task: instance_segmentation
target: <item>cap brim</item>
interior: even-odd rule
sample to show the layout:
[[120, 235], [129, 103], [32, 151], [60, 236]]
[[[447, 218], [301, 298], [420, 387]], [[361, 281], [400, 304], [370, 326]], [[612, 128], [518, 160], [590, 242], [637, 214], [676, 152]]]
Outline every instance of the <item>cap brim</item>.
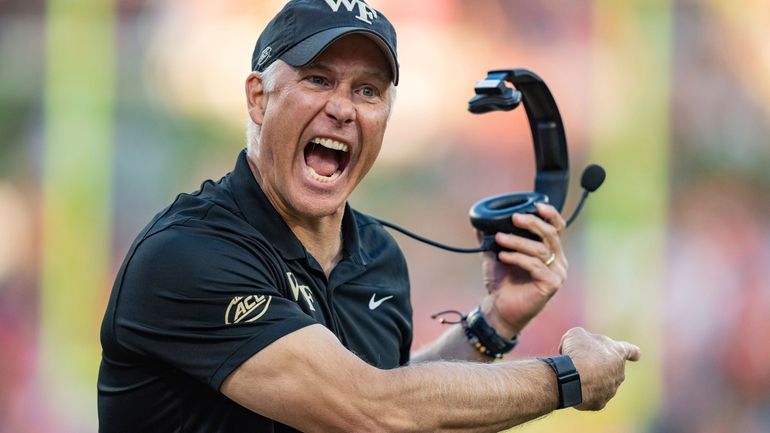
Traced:
[[371, 31], [363, 30], [359, 27], [339, 27], [326, 30], [312, 35], [300, 42], [280, 56], [281, 59], [292, 66], [299, 67], [304, 66], [311, 62], [319, 55], [330, 45], [337, 40], [344, 36], [352, 34], [361, 34], [368, 37], [377, 44], [389, 62], [393, 76], [393, 83], [397, 86], [399, 77], [398, 72], [398, 65], [396, 61], [395, 54], [382, 36], [375, 32]]

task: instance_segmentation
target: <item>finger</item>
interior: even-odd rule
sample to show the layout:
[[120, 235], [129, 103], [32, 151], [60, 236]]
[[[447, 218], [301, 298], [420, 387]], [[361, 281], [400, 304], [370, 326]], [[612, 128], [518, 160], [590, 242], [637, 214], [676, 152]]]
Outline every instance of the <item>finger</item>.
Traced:
[[513, 214], [513, 222], [515, 226], [525, 229], [539, 236], [550, 250], [558, 255], [561, 253], [561, 243], [558, 232], [555, 226], [535, 215], [529, 214]]
[[496, 243], [505, 249], [511, 250], [523, 253], [537, 258], [544, 262], [548, 261], [551, 256], [552, 252], [544, 243], [508, 233], [497, 233], [495, 236]]
[[548, 296], [552, 296], [561, 285], [566, 278], [566, 273], [561, 266], [554, 266], [548, 267], [539, 259], [519, 252], [501, 251], [498, 256], [500, 262], [509, 265], [518, 267], [528, 272], [533, 280], [543, 283]]
[[517, 266], [531, 273], [531, 272], [545, 267], [542, 261], [535, 257], [515, 251], [502, 251], [498, 253], [498, 258], [500, 262], [508, 265]]
[[637, 346], [633, 344], [623, 341], [618, 342], [625, 354], [625, 359], [632, 361], [638, 361], [641, 357], [641, 349]]
[[566, 222], [560, 212], [550, 204], [542, 203], [536, 203], [538, 214], [556, 228], [557, 232], [561, 233], [566, 227]]

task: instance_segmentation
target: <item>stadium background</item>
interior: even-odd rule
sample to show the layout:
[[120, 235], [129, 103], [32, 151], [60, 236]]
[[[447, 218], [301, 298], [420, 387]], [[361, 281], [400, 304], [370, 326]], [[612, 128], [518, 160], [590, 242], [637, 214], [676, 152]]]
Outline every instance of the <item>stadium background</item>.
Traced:
[[[579, 171], [590, 161], [605, 165], [609, 179], [564, 239], [571, 266], [569, 281], [526, 332], [512, 357], [554, 353], [564, 330], [578, 325], [641, 345], [644, 360], [630, 366], [618, 396], [601, 413], [562, 411], [519, 429], [525, 432], [770, 432], [770, 153], [770, 2], [759, 0], [577, 0], [568, 2], [440, 0], [406, 1], [371, 0], [398, 28], [402, 78], [395, 110], [379, 162], [350, 201], [359, 208], [452, 244], [474, 244], [466, 212], [471, 203], [490, 194], [531, 188], [533, 172], [531, 141], [523, 110], [473, 117], [465, 109], [474, 82], [497, 67], [528, 67], [546, 79], [561, 109], [570, 146], [573, 179], [566, 214], [577, 204]], [[245, 107], [242, 94], [254, 41], [281, 0], [176, 1], [162, 0], [0, 0], [0, 433], [96, 432], [95, 384], [99, 358], [98, 329], [113, 277], [139, 228], [179, 192], [195, 190], [204, 178], [218, 178], [230, 169], [244, 141]], [[481, 294], [478, 258], [445, 253], [397, 236], [411, 264], [417, 347], [443, 330], [428, 316], [439, 309], [471, 309]]]

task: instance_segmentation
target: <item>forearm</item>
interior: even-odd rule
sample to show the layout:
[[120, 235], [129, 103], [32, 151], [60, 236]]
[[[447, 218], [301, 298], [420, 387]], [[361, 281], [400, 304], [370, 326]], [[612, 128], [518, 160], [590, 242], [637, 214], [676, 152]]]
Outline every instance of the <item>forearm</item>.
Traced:
[[[411, 362], [416, 363], [428, 361], [449, 360], [462, 360], [480, 362], [490, 362], [495, 359], [479, 352], [469, 341], [461, 324], [454, 324], [448, 330], [435, 340], [411, 355]], [[488, 296], [482, 302], [480, 307], [484, 321], [504, 340], [510, 340], [521, 331], [521, 327], [515, 328], [502, 322], [494, 308], [492, 299]]]
[[461, 326], [457, 323], [436, 339], [416, 352], [411, 354], [410, 363], [413, 364], [430, 361], [451, 360], [461, 360], [479, 362], [490, 362], [494, 359], [482, 354], [469, 343]]
[[224, 382], [221, 389], [225, 395], [251, 410], [304, 431], [362, 431], [383, 432], [464, 431], [475, 432], [498, 431], [548, 413], [556, 407], [558, 397], [554, 373], [546, 364], [536, 360], [501, 362], [489, 365], [463, 362], [427, 362], [389, 370], [381, 370], [370, 366], [342, 347], [331, 333], [318, 324], [295, 332], [278, 340], [249, 359]]
[[555, 377], [550, 367], [538, 360], [522, 360], [496, 363], [492, 365], [460, 362], [430, 362], [382, 372], [383, 378], [382, 387], [377, 387], [378, 392], [385, 391], [378, 399], [393, 405], [392, 413], [406, 413], [416, 431], [431, 431], [496, 432], [528, 421], [549, 413], [556, 408], [558, 397]]

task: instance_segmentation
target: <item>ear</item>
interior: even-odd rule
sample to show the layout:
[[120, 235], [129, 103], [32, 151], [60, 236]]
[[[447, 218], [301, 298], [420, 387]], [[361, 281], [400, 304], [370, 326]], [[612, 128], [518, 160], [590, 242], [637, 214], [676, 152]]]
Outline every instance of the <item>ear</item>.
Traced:
[[264, 91], [261, 74], [258, 72], [252, 72], [247, 78], [245, 84], [245, 88], [247, 103], [248, 113], [254, 123], [261, 126], [264, 118], [266, 102], [266, 95]]

